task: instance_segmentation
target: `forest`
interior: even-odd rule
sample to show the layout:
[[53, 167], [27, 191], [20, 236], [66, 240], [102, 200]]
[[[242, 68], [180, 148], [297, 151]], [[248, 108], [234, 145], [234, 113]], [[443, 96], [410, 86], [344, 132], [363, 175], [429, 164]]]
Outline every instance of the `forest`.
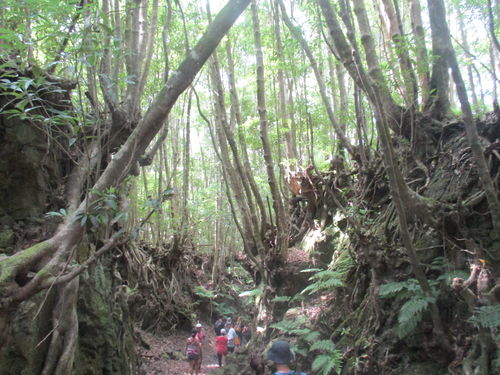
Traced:
[[[432, 374], [500, 375], [500, 108], [498, 102], [500, 63], [500, 0], [0, 0], [0, 375], [190, 375], [184, 344], [197, 324], [207, 333], [200, 374], [261, 375], [281, 372], [270, 354], [275, 341], [288, 341], [293, 357], [289, 365], [299, 375]], [[230, 318], [248, 327], [248, 338], [216, 366], [214, 324], [219, 317]]]

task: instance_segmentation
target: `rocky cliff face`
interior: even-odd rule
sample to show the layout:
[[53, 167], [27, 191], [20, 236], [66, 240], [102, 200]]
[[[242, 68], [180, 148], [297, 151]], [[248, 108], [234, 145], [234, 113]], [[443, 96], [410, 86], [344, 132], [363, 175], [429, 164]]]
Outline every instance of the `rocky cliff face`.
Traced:
[[[64, 207], [63, 193], [71, 158], [61, 145], [68, 145], [69, 138], [61, 122], [56, 130], [53, 123], [47, 127], [42, 117], [68, 107], [69, 92], [51, 82], [45, 89], [41, 85], [36, 88], [42, 93], [40, 101], [46, 106], [50, 102], [52, 106], [32, 110], [29, 118], [16, 111], [14, 105], [3, 107], [11, 98], [8, 94], [8, 84], [1, 87], [5, 94], [0, 101], [0, 106], [6, 110], [0, 116], [0, 257], [9, 255], [36, 242], [48, 238], [57, 225], [57, 217], [46, 217], [45, 213]], [[132, 374], [135, 370], [133, 332], [125, 290], [113, 276], [114, 257], [110, 254], [99, 260], [80, 276], [77, 301], [77, 326], [78, 338], [74, 361], [75, 373], [79, 375], [108, 374]], [[3, 345], [0, 354], [0, 375], [38, 375], [42, 373], [52, 339], [55, 323], [52, 316], [54, 308], [56, 288], [42, 292], [19, 306], [13, 314], [10, 341]], [[15, 84], [24, 78], [36, 79], [31, 73], [22, 73], [12, 69], [1, 73]], [[83, 243], [81, 251], [91, 251], [91, 245]], [[62, 337], [58, 345], [65, 345]]]

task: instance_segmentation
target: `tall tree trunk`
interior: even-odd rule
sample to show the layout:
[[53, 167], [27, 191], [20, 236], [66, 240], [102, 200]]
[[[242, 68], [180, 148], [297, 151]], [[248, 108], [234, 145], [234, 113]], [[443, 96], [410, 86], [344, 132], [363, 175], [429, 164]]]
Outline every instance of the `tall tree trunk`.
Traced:
[[[475, 89], [474, 79], [473, 78], [472, 63], [468, 57], [466, 61], [467, 66], [467, 70], [470, 92], [471, 92], [473, 107], [476, 111], [479, 109], [479, 104], [477, 96]], [[470, 50], [468, 44], [467, 35], [464, 22], [463, 15], [458, 9], [456, 15], [459, 21], [459, 26], [462, 44], [466, 52]]]
[[268, 131], [268, 124], [267, 111], [265, 97], [264, 71], [263, 56], [261, 42], [260, 23], [255, 0], [252, 0], [251, 4], [253, 25], [254, 29], [254, 39], [256, 54], [256, 68], [257, 90], [257, 103], [260, 122], [260, 132], [263, 149], [263, 154], [265, 162], [268, 180], [272, 198], [274, 212], [276, 216], [276, 228], [277, 232], [276, 237], [275, 249], [285, 260], [287, 255], [288, 245], [288, 227], [284, 208], [274, 170], [275, 165], [273, 160]]
[[329, 119], [335, 133], [340, 141], [341, 145], [352, 155], [354, 155], [354, 151], [349, 141], [335, 117], [327, 95], [323, 77], [320, 73], [318, 67], [316, 60], [312, 52], [298, 27], [294, 26], [288, 16], [282, 0], [279, 0], [281, 7], [282, 16], [284, 21], [294, 38], [296, 38], [300, 44], [310, 63], [314, 73], [319, 89], [322, 101], [327, 113]]
[[[451, 69], [461, 107], [468, 140], [476, 162], [479, 178], [485, 191], [489, 206], [493, 225], [493, 233], [498, 241], [500, 233], [500, 203], [495, 190], [484, 155], [476, 126], [474, 122], [472, 112], [465, 87], [453, 47], [446, 19], [446, 13], [443, 0], [428, 0], [429, 12], [432, 27], [437, 29], [432, 30], [433, 35], [443, 44], [440, 48], [443, 52], [447, 71], [448, 63]], [[437, 91], [436, 95], [441, 98], [441, 94]]]
[[[449, 32], [446, 26], [446, 17], [444, 13], [439, 17], [434, 13], [440, 11], [437, 1], [428, 1], [431, 28], [432, 42], [432, 52], [433, 56], [432, 71], [429, 89], [430, 94], [427, 102], [423, 108], [436, 118], [441, 118], [448, 115], [450, 110], [449, 91], [449, 79], [447, 57], [448, 53], [447, 49], [446, 36]], [[445, 23], [441, 23], [442, 18]]]
[[421, 95], [421, 102], [425, 104], [428, 99], [429, 93], [429, 73], [427, 49], [425, 45], [425, 33], [422, 20], [420, 0], [408, 0], [410, 7], [410, 14], [413, 36], [414, 36], [416, 52], [416, 66], [419, 78], [419, 83]]
[[415, 109], [418, 95], [418, 89], [414, 70], [410, 58], [407, 43], [404, 38], [404, 32], [402, 26], [402, 22], [398, 13], [397, 9], [394, 5], [393, 0], [382, 0], [388, 18], [390, 23], [390, 30], [391, 38], [394, 44], [395, 50], [398, 57], [405, 88], [405, 100], [407, 107]]

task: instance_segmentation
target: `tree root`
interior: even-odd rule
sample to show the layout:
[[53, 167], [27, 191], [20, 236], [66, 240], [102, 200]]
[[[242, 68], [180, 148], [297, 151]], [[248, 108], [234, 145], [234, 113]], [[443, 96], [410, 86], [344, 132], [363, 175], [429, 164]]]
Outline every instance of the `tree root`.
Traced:
[[76, 347], [78, 335], [78, 319], [76, 309], [76, 305], [79, 287], [79, 280], [78, 276], [65, 285], [61, 287], [61, 291], [58, 295], [58, 301], [54, 310], [52, 319], [53, 329], [51, 341], [42, 373], [42, 375], [64, 375], [72, 373], [74, 355]]

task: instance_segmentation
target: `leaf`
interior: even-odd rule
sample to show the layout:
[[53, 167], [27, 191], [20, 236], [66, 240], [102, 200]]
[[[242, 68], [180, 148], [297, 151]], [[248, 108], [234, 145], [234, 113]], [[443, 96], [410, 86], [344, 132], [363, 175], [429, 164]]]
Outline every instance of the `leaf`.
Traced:
[[485, 328], [494, 329], [500, 327], [500, 304], [489, 306], [483, 306], [475, 308], [473, 316], [468, 320], [471, 322], [477, 327], [481, 327]]
[[262, 288], [257, 288], [252, 290], [246, 291], [245, 291], [239, 294], [239, 297], [244, 297], [257, 296], [262, 294]]
[[316, 331], [311, 331], [311, 332], [303, 336], [303, 339], [308, 342], [315, 342], [319, 339], [320, 335], [320, 333]]
[[333, 342], [330, 340], [321, 340], [316, 342], [311, 346], [310, 350], [318, 350], [326, 352], [331, 352], [335, 350], [335, 346]]
[[[402, 282], [392, 282], [381, 285], [379, 292], [379, 296], [383, 298], [389, 298], [394, 297], [402, 291], [406, 289], [407, 290], [415, 290], [415, 286], [416, 280], [414, 279], [409, 279]], [[417, 285], [418, 289], [420, 287]]]

